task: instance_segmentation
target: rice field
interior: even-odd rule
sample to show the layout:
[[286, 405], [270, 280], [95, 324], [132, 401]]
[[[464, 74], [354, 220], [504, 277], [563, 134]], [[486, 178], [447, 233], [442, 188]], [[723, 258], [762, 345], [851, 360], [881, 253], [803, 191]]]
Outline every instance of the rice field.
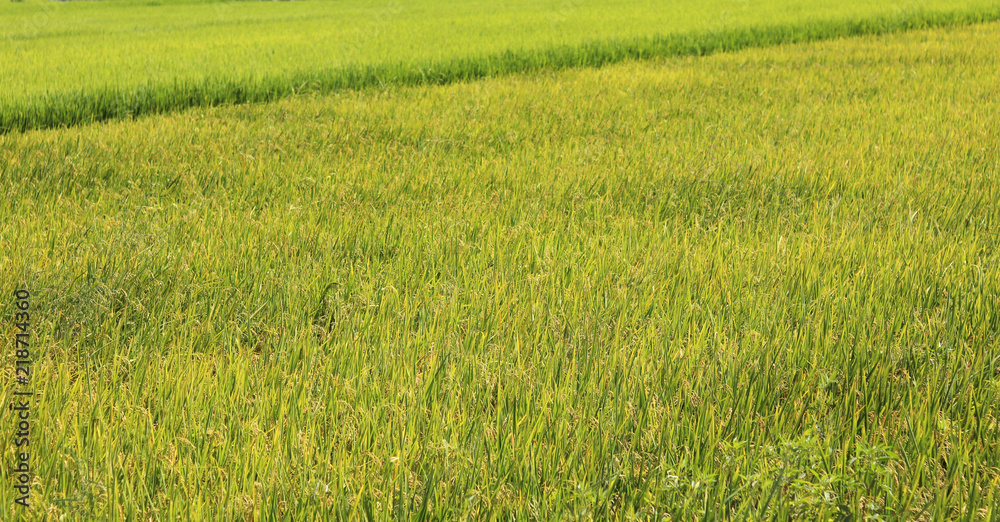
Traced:
[[842, 0], [834, 3], [811, 0], [609, 0], [507, 0], [492, 2], [473, 0], [353, 0], [288, 2], [121, 0], [98, 2], [55, 2], [47, 0], [25, 0], [0, 4], [0, 132], [67, 126], [199, 106], [268, 101], [303, 92], [325, 93], [386, 85], [428, 85], [539, 70], [613, 63], [628, 59], [694, 55], [849, 35], [877, 34], [910, 29], [1000, 20], [1000, 7], [995, 0]]
[[[16, 505], [15, 417], [5, 409], [0, 518], [7, 520], [607, 520], [1000, 520], [1000, 205], [1000, 22], [941, 26], [693, 53], [623, 54], [592, 68], [547, 63], [441, 82], [393, 81], [301, 90], [268, 103], [164, 105], [160, 114], [101, 121], [94, 111], [51, 128], [0, 133], [0, 266], [5, 316], [16, 317], [15, 289], [30, 289], [33, 373], [31, 505]], [[246, 50], [294, 26], [304, 35], [322, 10], [369, 12], [365, 3], [69, 3], [44, 6], [30, 2], [0, 6], [0, 19], [22, 7], [57, 12], [42, 47], [93, 34], [96, 49], [133, 38], [137, 47], [107, 51], [108, 63], [22, 61], [31, 74], [10, 76], [11, 61], [0, 61], [4, 121], [13, 105], [44, 112], [72, 86], [79, 102], [104, 87], [125, 89], [220, 77], [228, 51], [202, 55], [204, 67], [135, 49], [177, 44], [175, 58], [200, 46], [195, 35], [223, 43], [255, 23]], [[581, 1], [564, 19], [472, 47], [476, 9], [518, 9], [513, 4], [406, 7], [354, 64], [460, 63], [472, 54], [585, 48], [586, 25], [600, 19], [603, 7]], [[709, 2], [702, 12], [732, 13], [706, 34], [809, 20], [877, 20], [899, 6], [870, 2], [817, 6], [785, 0], [739, 11], [729, 2]], [[613, 10], [597, 42], [628, 26], [624, 39], [696, 32], [693, 2], [675, 21], [649, 3], [648, 18]], [[274, 47], [285, 59], [240, 62], [231, 74], [262, 74], [279, 83], [319, 64], [321, 54], [297, 56], [292, 38]], [[4, 404], [14, 401], [16, 324], [10, 320], [0, 361]], [[100, 68], [134, 56], [164, 64], [156, 73], [103, 74]], [[117, 10], [130, 29], [160, 14], [161, 29], [116, 35], [98, 13]], [[185, 25], [188, 16], [218, 10], [241, 22]], [[393, 34], [420, 37], [452, 42], [408, 52]]]

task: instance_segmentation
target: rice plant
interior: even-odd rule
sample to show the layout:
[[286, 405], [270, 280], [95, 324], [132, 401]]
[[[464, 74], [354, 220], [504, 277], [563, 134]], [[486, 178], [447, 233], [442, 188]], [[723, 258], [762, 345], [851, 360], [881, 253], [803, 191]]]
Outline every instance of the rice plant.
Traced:
[[[1000, 25], [994, 23], [745, 50], [702, 57], [669, 56], [602, 67], [516, 74], [446, 85], [374, 85], [329, 95], [305, 94], [267, 104], [192, 109], [153, 117], [0, 135], [0, 274], [6, 295], [22, 285], [33, 294], [35, 420], [33, 502], [27, 512], [14, 504], [12, 488], [0, 487], [4, 518], [270, 520], [431, 518], [466, 519], [993, 519], [998, 517], [1000, 360], [998, 325], [1000, 198]], [[5, 400], [10, 398], [14, 353], [0, 352]], [[10, 485], [15, 455], [8, 447], [0, 475]]]
[[577, 0], [479, 2], [470, 0], [378, 0], [307, 1], [286, 3], [230, 1], [200, 2], [116, 0], [112, 2], [55, 2], [36, 0], [18, 4], [0, 3], [0, 133], [29, 129], [60, 127], [201, 106], [269, 101], [299, 93], [325, 93], [390, 85], [429, 85], [566, 67], [603, 65], [631, 59], [703, 54], [786, 43], [932, 27], [952, 26], [1000, 19], [1000, 5], [994, 0], [846, 0], [833, 3], [813, 0], [775, 0], [753, 3], [737, 0], [621, 0], [596, 2]]

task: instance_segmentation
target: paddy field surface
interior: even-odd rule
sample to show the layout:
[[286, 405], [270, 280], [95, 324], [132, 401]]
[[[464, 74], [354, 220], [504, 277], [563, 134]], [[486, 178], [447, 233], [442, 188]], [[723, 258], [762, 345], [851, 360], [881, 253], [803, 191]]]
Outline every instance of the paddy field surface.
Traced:
[[[32, 505], [26, 512], [14, 503], [15, 446], [5, 446], [0, 495], [4, 518], [154, 520], [460, 519], [838, 519], [990, 520], [1000, 516], [1000, 255], [1000, 52], [1000, 23], [958, 25], [690, 56], [626, 59], [597, 68], [546, 68], [438, 85], [376, 84], [327, 92], [309, 91], [269, 103], [187, 108], [158, 115], [0, 134], [0, 270], [8, 318], [16, 317], [14, 289], [31, 291]], [[0, 353], [5, 404], [15, 386], [14, 321], [4, 320], [9, 347]], [[292, 23], [309, 26], [315, 3], [291, 3]], [[12, 80], [36, 95], [51, 72]], [[251, 4], [243, 15], [275, 24], [265, 13], [281, 4]], [[106, 22], [81, 18], [61, 29], [66, 36]], [[413, 54], [431, 60], [455, 52], [456, 47]], [[136, 4], [135, 18], [168, 6]], [[773, 23], [801, 10], [772, 8]], [[184, 9], [214, 13], [215, 4], [185, 4]], [[36, 103], [7, 93], [4, 103]], [[16, 431], [7, 414], [4, 438]]]
[[377, 86], [438, 84], [536, 70], [608, 64], [628, 59], [690, 55], [851, 35], [887, 33], [910, 29], [1000, 20], [1000, 5], [994, 0], [842, 0], [834, 3], [811, 0], [610, 0], [504, 0], [488, 2], [477, 0], [315, 0], [290, 2], [139, 0], [61, 2], [31, 0], [0, 3], [0, 132], [68, 126], [95, 121], [172, 111], [180, 108], [272, 100], [303, 92], [320, 93]]

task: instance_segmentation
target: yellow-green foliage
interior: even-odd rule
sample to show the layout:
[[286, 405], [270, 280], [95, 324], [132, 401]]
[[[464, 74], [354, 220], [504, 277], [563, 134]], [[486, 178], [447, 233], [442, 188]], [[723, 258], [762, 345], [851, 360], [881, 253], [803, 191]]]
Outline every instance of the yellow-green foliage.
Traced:
[[126, 0], [74, 2], [34, 0], [20, 3], [0, 2], [0, 131], [53, 127], [195, 106], [270, 100], [300, 92], [330, 92], [345, 88], [443, 83], [536, 70], [612, 63], [631, 58], [676, 56], [852, 35], [1000, 19], [998, 0], [840, 0], [833, 3], [815, 0], [671, 0], [499, 0], [318, 0], [299, 2], [195, 2]]
[[[138, 120], [0, 136], [0, 272], [6, 296], [21, 280], [34, 292], [37, 410], [35, 515], [124, 520], [318, 519], [338, 515], [537, 518], [775, 517], [832, 518], [849, 511], [859, 517], [965, 519], [998, 515], [1000, 360], [998, 325], [1000, 198], [1000, 25], [991, 24], [547, 73], [433, 87], [389, 88], [287, 99], [273, 104], [204, 109]], [[3, 387], [12, 379], [10, 350], [3, 350]], [[2, 509], [11, 510], [12, 490], [0, 486]], [[10, 482], [7, 451], [2, 482]]]

